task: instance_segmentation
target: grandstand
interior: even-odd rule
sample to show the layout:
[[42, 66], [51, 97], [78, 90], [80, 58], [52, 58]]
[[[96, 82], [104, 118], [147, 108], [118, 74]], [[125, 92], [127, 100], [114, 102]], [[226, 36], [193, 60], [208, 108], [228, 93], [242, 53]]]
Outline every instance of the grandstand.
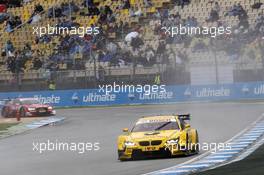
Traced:
[[[233, 64], [236, 70], [255, 71], [259, 70], [262, 75], [264, 53], [263, 48], [264, 24], [263, 5], [254, 0], [240, 0], [236, 1], [224, 0], [215, 1], [211, 0], [104, 0], [78, 0], [74, 1], [62, 0], [29, 0], [17, 7], [4, 3], [6, 7], [0, 14], [8, 16], [0, 25], [1, 36], [0, 47], [2, 51], [0, 58], [0, 81], [8, 87], [14, 82], [40, 82], [44, 83], [50, 79], [55, 79], [61, 82], [71, 79], [75, 82], [86, 80], [85, 86], [78, 85], [77, 87], [85, 87], [92, 82], [107, 77], [109, 82], [113, 80], [126, 81], [134, 81], [136, 77], [144, 77], [145, 81], [152, 81], [153, 77], [158, 73], [172, 76], [162, 79], [173, 80], [167, 83], [189, 84], [189, 77], [190, 67], [197, 65], [210, 65], [219, 64], [226, 65]], [[213, 38], [198, 35], [169, 38], [160, 28], [167, 24], [179, 25], [180, 24], [212, 27], [213, 26], [232, 26], [232, 34]], [[96, 26], [100, 27], [100, 34], [96, 36], [87, 35], [82, 38], [68, 35], [47, 35], [40, 37], [34, 34], [34, 27], [49, 26], [59, 25]], [[125, 38], [130, 32], [138, 32], [140, 41], [135, 44], [127, 42]], [[216, 19], [212, 18], [215, 11]], [[138, 49], [137, 44], [142, 42]], [[16, 21], [16, 25], [10, 25]], [[183, 76], [174, 76], [179, 74]]]

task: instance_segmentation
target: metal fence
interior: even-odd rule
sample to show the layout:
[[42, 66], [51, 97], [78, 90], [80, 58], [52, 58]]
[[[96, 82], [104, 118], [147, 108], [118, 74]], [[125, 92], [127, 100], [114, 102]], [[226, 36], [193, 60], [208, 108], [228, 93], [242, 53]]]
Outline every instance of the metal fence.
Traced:
[[109, 68], [102, 70], [98, 70], [94, 71], [93, 69], [83, 70], [77, 70], [55, 71], [44, 70], [38, 71], [33, 71], [21, 73], [0, 73], [0, 91], [21, 91], [43, 90], [47, 89], [50, 81], [56, 82], [56, 88], [59, 89], [85, 88], [95, 88], [98, 84], [107, 83], [119, 82], [130, 83], [145, 83], [153, 80], [155, 76], [161, 69], [165, 69], [165, 67], [161, 68], [157, 67], [147, 68], [136, 68], [135, 71], [130, 67], [125, 68]]
[[21, 91], [44, 90], [48, 90], [50, 81], [54, 81], [56, 85], [56, 89], [69, 89], [92, 88], [98, 87], [98, 84], [110, 84], [114, 82], [125, 83], [135, 83], [140, 84], [149, 83], [153, 83], [156, 75], [159, 74], [161, 77], [162, 83], [167, 84], [191, 84], [191, 67], [201, 67], [201, 68], [210, 66], [214, 68], [216, 76], [217, 78], [219, 73], [218, 68], [232, 65], [233, 69], [233, 73], [232, 74], [234, 82], [264, 81], [263, 60], [252, 60], [245, 58], [240, 58], [236, 60], [232, 60], [221, 52], [215, 52], [194, 53], [188, 60], [181, 64], [157, 64], [151, 67], [130, 66], [124, 67], [106, 67], [100, 68], [97, 66], [88, 68], [84, 70], [68, 70], [52, 71], [43, 69], [39, 70], [32, 70], [28, 72], [20, 73], [12, 73], [10, 72], [0, 73], [0, 91]]

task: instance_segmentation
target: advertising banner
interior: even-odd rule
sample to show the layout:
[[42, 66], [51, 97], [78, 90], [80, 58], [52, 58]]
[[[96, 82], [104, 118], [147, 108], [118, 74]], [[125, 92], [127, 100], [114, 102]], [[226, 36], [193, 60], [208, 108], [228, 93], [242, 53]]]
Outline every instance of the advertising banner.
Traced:
[[253, 83], [240, 83], [217, 85], [185, 86], [187, 85], [179, 86], [165, 86], [165, 91], [151, 92], [139, 92], [119, 91], [106, 92], [99, 89], [66, 90], [48, 91], [24, 92], [20, 92], [0, 93], [0, 106], [4, 104], [6, 100], [17, 98], [25, 98], [29, 97], [32, 98], [36, 98], [42, 103], [47, 103], [59, 107], [91, 106], [106, 106], [117, 105], [140, 104], [148, 104], [171, 103], [179, 102], [214, 101], [242, 100], [245, 99], [264, 99], [264, 82], [255, 82]]

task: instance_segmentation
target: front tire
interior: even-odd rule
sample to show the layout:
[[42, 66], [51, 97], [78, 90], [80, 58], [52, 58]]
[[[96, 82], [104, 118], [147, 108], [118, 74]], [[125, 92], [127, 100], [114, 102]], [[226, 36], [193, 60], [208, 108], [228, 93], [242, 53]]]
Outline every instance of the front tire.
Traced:
[[122, 162], [125, 161], [132, 160], [132, 158], [130, 159], [122, 158], [123, 152], [124, 151], [118, 150], [118, 160]]

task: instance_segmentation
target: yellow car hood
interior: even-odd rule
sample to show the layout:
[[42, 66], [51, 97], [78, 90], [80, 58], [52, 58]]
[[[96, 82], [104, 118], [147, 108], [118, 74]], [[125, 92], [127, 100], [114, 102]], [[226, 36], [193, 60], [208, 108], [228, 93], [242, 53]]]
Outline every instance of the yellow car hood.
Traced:
[[179, 136], [180, 132], [180, 130], [166, 130], [164, 131], [156, 131], [140, 132], [133, 132], [129, 134], [131, 135], [129, 135], [132, 140], [146, 140], [150, 139], [148, 140], [157, 139], [168, 139], [174, 137], [172, 138], [177, 138]]

